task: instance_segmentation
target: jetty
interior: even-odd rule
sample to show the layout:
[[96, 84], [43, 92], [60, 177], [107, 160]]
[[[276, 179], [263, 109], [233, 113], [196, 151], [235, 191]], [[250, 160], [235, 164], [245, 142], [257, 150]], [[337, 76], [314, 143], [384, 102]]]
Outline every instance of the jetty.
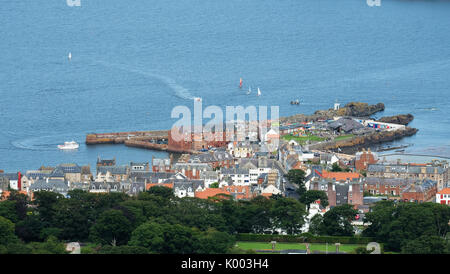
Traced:
[[163, 142], [168, 140], [168, 130], [159, 130], [155, 131], [138, 131], [128, 132], [106, 133], [91, 133], [86, 135], [86, 145], [107, 144], [124, 144], [128, 140], [151, 141], [156, 142], [161, 141]]
[[168, 152], [177, 153], [185, 153], [194, 154], [199, 153], [198, 151], [184, 147], [179, 147], [169, 144], [169, 130], [156, 130], [154, 131], [140, 131], [124, 132], [102, 133], [90, 133], [86, 135], [86, 145], [113, 144], [123, 144], [130, 147], [144, 148], [144, 149], [164, 151]]

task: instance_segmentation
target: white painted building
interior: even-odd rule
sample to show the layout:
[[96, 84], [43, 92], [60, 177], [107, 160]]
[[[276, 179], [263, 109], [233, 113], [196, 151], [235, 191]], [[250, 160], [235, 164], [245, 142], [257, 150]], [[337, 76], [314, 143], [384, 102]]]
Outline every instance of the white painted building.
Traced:
[[450, 188], [445, 188], [440, 191], [436, 193], [436, 203], [448, 205], [450, 205]]

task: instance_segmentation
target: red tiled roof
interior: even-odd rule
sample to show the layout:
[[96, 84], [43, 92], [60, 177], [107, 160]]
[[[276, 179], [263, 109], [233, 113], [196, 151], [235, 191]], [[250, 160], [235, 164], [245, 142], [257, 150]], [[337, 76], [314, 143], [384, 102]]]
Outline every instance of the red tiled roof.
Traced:
[[440, 191], [436, 193], [438, 194], [450, 194], [450, 188], [445, 188]]
[[359, 173], [351, 172], [329, 172], [325, 170], [320, 174], [316, 169], [317, 174], [322, 177], [325, 178], [334, 179], [337, 181], [345, 180], [349, 179], [350, 180], [360, 178], [361, 175]]
[[230, 195], [230, 193], [229, 192], [222, 189], [216, 188], [208, 188], [203, 191], [199, 191], [195, 192], [195, 197], [198, 198], [202, 199], [206, 199], [210, 197], [213, 197], [219, 194], [223, 194]]
[[150, 183], [146, 184], [146, 190], [149, 190], [151, 187], [156, 186], [162, 186], [170, 188], [174, 189], [173, 188], [173, 183], [169, 183], [165, 184], [161, 183]]

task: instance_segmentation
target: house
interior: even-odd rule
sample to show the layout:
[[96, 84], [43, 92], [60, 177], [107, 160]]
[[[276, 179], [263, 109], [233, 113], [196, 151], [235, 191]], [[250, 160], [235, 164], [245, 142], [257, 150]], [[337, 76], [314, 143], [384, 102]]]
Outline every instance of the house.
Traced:
[[20, 180], [20, 172], [16, 173], [1, 173], [0, 176], [2, 177], [6, 177], [9, 182], [9, 187], [14, 190], [23, 190], [21, 189]]
[[369, 164], [375, 164], [378, 162], [378, 158], [376, 154], [372, 152], [371, 153], [370, 147], [366, 152], [363, 148], [363, 150], [362, 152], [358, 152], [356, 153], [355, 166], [356, 170], [360, 170], [359, 171], [363, 170], [367, 170]]
[[307, 220], [302, 228], [302, 232], [304, 233], [309, 231], [309, 227], [311, 222], [311, 220], [314, 216], [318, 214], [323, 216], [327, 210], [320, 204], [320, 200], [317, 200], [309, 205], [308, 214], [305, 219]]
[[364, 125], [357, 121], [352, 118], [342, 117], [328, 124], [328, 128], [336, 132], [337, 133], [345, 133], [347, 134], [357, 130], [360, 129], [364, 128]]
[[230, 142], [228, 145], [228, 152], [235, 158], [248, 158], [253, 156], [254, 152], [256, 152], [253, 145], [248, 141], [239, 142], [235, 141], [236, 142]]
[[414, 202], [419, 203], [432, 201], [431, 200], [436, 197], [437, 189], [437, 182], [427, 179], [423, 179], [425, 180], [418, 181], [414, 183], [405, 188], [401, 193], [401, 199], [404, 201]]
[[148, 171], [150, 170], [148, 162], [130, 162], [130, 171]]
[[134, 182], [131, 183], [130, 189], [128, 193], [128, 194], [132, 196], [136, 196], [140, 193], [145, 191], [146, 189], [146, 183], [141, 181], [139, 182], [134, 181]]
[[174, 172], [172, 168], [173, 158], [172, 153], [170, 157], [171, 158], [162, 159], [154, 158], [154, 156], [152, 156], [152, 171], [155, 172]]
[[128, 179], [129, 173], [129, 167], [125, 165], [123, 166], [99, 166], [97, 169], [97, 175], [95, 179], [95, 181], [105, 181], [109, 182], [116, 181], [124, 181]]
[[231, 194], [227, 191], [219, 188], [207, 188], [203, 190], [195, 192], [195, 194], [194, 194], [196, 198], [205, 199], [206, 199], [217, 196], [218, 195], [229, 195]]
[[69, 191], [71, 190], [80, 189], [78, 190], [89, 191], [90, 189], [90, 182], [72, 182], [68, 181], [68, 185]]
[[174, 195], [180, 198], [187, 197], [195, 197], [195, 192], [202, 191], [205, 189], [204, 181], [202, 180], [174, 180], [173, 183]]
[[[9, 178], [6, 176], [0, 176], [0, 193], [2, 193], [4, 191], [8, 191], [9, 189]], [[3, 175], [2, 173], [1, 175]]]
[[414, 180], [410, 179], [398, 178], [390, 178], [368, 177], [363, 179], [364, 191], [369, 193], [373, 195], [399, 196], [402, 191], [410, 184], [414, 183]]
[[80, 182], [81, 178], [82, 168], [78, 165], [74, 163], [67, 163], [65, 164], [61, 164], [56, 167], [53, 171], [50, 177], [56, 177], [60, 178], [63, 174], [63, 178], [68, 181], [76, 182]]
[[180, 173], [184, 175], [190, 179], [200, 179], [200, 176], [201, 172], [209, 171], [213, 170], [211, 166], [205, 163], [182, 163], [178, 162], [173, 166], [173, 170]]
[[82, 166], [81, 169], [81, 181], [84, 182], [89, 182], [93, 180], [93, 176], [90, 169], [90, 165], [86, 166]]
[[332, 165], [339, 162], [339, 159], [335, 154], [331, 153], [321, 153], [320, 156], [320, 162], [321, 164]]
[[58, 193], [63, 195], [66, 197], [69, 189], [67, 181], [55, 180], [50, 179], [46, 178], [48, 179], [40, 179], [35, 181], [30, 187], [30, 192], [32, 196], [32, 200], [34, 198], [34, 194], [32, 193], [39, 191], [50, 191]]
[[[276, 178], [276, 182], [273, 183], [278, 187], [279, 187], [281, 181], [281, 177], [288, 172], [282, 167], [281, 163], [274, 159], [269, 159], [266, 157], [259, 157], [257, 158], [247, 158], [239, 159], [239, 165], [238, 163], [239, 168], [244, 168], [249, 170], [250, 180], [250, 184], [254, 185], [258, 185], [258, 178], [261, 174], [265, 173], [269, 174], [270, 173], [278, 173]], [[271, 177], [274, 178], [274, 176]]]
[[226, 151], [221, 149], [214, 149], [207, 153], [198, 154], [194, 155], [191, 155], [189, 160], [187, 161], [190, 163], [205, 163], [209, 165], [214, 169], [221, 167], [231, 168], [234, 164], [234, 159], [232, 155]]
[[358, 173], [352, 172], [330, 172], [326, 170], [322, 170], [322, 172], [318, 171], [319, 170], [314, 170], [315, 173], [319, 175], [319, 177], [327, 179], [332, 179], [338, 181], [350, 181], [356, 179], [358, 179], [362, 176]]
[[250, 186], [238, 185], [228, 185], [230, 186], [225, 186], [221, 188], [223, 190], [229, 192], [232, 197], [236, 200], [249, 200], [254, 197], [253, 192], [252, 194]]
[[448, 165], [422, 164], [416, 164], [412, 163], [406, 164], [399, 163], [395, 164], [384, 163], [382, 164], [369, 164], [366, 173], [368, 177], [376, 177], [399, 178], [408, 178], [416, 180], [421, 180], [426, 179], [438, 182], [437, 183], [437, 190], [439, 191], [443, 189], [447, 183], [449, 179], [449, 170]]
[[103, 159], [103, 160], [98, 157], [96, 166], [97, 168], [101, 166], [114, 166], [116, 165], [116, 161], [115, 157], [112, 159]]
[[246, 185], [250, 184], [250, 180], [249, 169], [245, 168], [240, 168], [234, 167], [236, 168], [223, 168], [220, 170], [219, 177], [220, 181], [222, 181], [226, 178], [230, 178], [233, 185]]
[[204, 180], [206, 189], [207, 188], [209, 188], [211, 184], [218, 182], [219, 182], [219, 177], [218, 172], [214, 171], [205, 171], [200, 174], [200, 179], [203, 180]]
[[436, 203], [448, 205], [450, 205], [450, 188], [445, 188], [440, 191], [436, 193]]
[[346, 182], [340, 182], [333, 179], [323, 179], [312, 181], [310, 186], [310, 190], [317, 190], [326, 191], [330, 207], [339, 206], [339, 205], [348, 204], [354, 205], [355, 207], [363, 205], [363, 183], [357, 180]]

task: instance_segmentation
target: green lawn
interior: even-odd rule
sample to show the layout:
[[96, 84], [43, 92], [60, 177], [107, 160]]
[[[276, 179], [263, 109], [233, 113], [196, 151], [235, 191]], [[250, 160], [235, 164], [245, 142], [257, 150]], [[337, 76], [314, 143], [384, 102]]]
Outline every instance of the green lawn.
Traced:
[[335, 140], [337, 141], [347, 139], [352, 138], [356, 135], [350, 134], [348, 135], [343, 135], [339, 136], [334, 139]]
[[288, 134], [290, 135], [286, 135], [282, 136], [282, 139], [287, 140], [287, 141], [294, 140], [298, 142], [300, 144], [305, 144], [308, 140], [314, 142], [318, 142], [323, 141], [326, 139], [313, 135], [304, 136], [300, 137], [295, 136]]
[[[245, 250], [272, 250], [272, 246], [270, 242], [236, 242], [238, 248]], [[287, 243], [277, 242], [275, 250], [296, 249], [306, 250], [306, 245], [303, 243]], [[350, 253], [354, 251], [358, 247], [364, 247], [367, 245], [345, 244], [341, 244], [339, 250], [345, 252]], [[327, 247], [326, 244], [310, 244], [311, 251], [327, 251]], [[328, 244], [328, 251], [331, 252], [335, 251], [335, 244]]]

